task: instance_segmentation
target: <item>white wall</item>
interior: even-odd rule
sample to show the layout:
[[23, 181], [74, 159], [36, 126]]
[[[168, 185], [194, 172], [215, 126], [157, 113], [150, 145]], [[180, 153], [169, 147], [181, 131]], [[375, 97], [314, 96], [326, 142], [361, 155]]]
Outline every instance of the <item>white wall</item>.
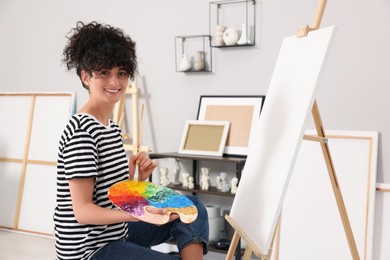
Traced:
[[[74, 72], [67, 72], [61, 62], [61, 54], [66, 41], [65, 36], [78, 20], [89, 21], [95, 20], [121, 27], [136, 41], [139, 59], [139, 71], [142, 78], [140, 103], [145, 103], [146, 112], [144, 131], [144, 142], [156, 152], [177, 151], [185, 120], [195, 119], [200, 95], [237, 95], [266, 94], [268, 85], [278, 53], [282, 37], [294, 34], [298, 28], [313, 21], [319, 0], [266, 0], [257, 2], [256, 47], [245, 48], [213, 49], [213, 73], [187, 74], [175, 72], [174, 63], [174, 37], [180, 35], [209, 34], [209, 1], [201, 0], [142, 1], [128, 0], [105, 1], [89, 0], [78, 1], [74, 0], [63, 1], [43, 0], [30, 1], [14, 0], [0, 0], [0, 91], [77, 91], [79, 108], [86, 100], [87, 96]], [[319, 92], [318, 101], [325, 129], [375, 131], [381, 132], [378, 165], [378, 182], [390, 182], [390, 150], [390, 124], [388, 119], [390, 88], [390, 31], [387, 27], [390, 23], [390, 0], [352, 0], [328, 1], [321, 27], [336, 25], [338, 30]]]

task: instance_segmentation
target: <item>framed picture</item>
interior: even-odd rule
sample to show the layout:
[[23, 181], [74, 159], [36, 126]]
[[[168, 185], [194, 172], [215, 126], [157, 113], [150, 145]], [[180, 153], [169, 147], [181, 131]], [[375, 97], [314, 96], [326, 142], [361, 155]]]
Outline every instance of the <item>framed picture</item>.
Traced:
[[199, 104], [197, 119], [207, 121], [209, 120], [214, 121], [230, 121], [230, 126], [226, 143], [223, 154], [229, 155], [246, 156], [248, 153], [248, 147], [250, 136], [253, 131], [256, 122], [260, 114], [265, 99], [265, 95], [257, 95], [253, 96], [201, 96]]
[[203, 155], [222, 156], [226, 142], [229, 128], [231, 122], [225, 121], [209, 121], [187, 120], [185, 126], [178, 153], [188, 154]]

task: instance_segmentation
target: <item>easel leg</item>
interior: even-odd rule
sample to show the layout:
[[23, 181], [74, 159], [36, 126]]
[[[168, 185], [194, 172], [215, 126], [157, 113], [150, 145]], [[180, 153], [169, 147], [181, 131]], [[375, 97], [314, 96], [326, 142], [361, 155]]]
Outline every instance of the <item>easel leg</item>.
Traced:
[[235, 251], [235, 250], [237, 247], [240, 237], [240, 236], [237, 231], [235, 231], [233, 236], [232, 239], [230, 246], [225, 259], [227, 260], [231, 260], [234, 255]]
[[247, 247], [245, 250], [243, 258], [243, 260], [250, 260], [250, 258], [252, 254], [252, 249], [251, 251], [250, 247]]
[[[237, 247], [240, 238], [243, 238], [246, 242], [247, 244], [246, 249], [244, 253], [244, 259], [249, 260], [253, 252], [256, 256], [257, 256], [261, 258], [263, 260], [269, 260], [269, 256], [263, 254], [258, 248], [249, 238], [242, 229], [233, 219], [233, 218], [226, 214], [225, 218], [234, 229], [235, 230], [229, 249], [227, 253], [226, 260], [231, 260], [234, 254], [234, 252]], [[271, 253], [273, 249], [269, 248], [269, 253]]]
[[[354, 260], [360, 259], [350, 223], [340, 188], [335, 171], [331, 156], [329, 147], [327, 143], [321, 143], [320, 144], [326, 164], [330, 179], [333, 190], [336, 200], [340, 215], [344, 228], [351, 253]], [[323, 126], [318, 107], [316, 100], [313, 105], [312, 112], [313, 117], [317, 132], [318, 136], [325, 137], [324, 127]]]

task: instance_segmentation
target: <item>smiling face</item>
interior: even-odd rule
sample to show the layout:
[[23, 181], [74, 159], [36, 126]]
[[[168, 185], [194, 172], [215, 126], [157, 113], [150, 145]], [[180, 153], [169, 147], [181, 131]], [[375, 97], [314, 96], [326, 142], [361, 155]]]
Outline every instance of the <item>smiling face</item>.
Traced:
[[81, 77], [85, 85], [89, 87], [90, 97], [91, 101], [96, 104], [108, 104], [113, 105], [120, 100], [122, 96], [126, 91], [128, 85], [129, 75], [123, 68], [118, 67], [114, 67], [110, 69], [103, 69], [97, 72], [96, 71], [92, 72], [92, 75], [84, 71], [81, 72]]

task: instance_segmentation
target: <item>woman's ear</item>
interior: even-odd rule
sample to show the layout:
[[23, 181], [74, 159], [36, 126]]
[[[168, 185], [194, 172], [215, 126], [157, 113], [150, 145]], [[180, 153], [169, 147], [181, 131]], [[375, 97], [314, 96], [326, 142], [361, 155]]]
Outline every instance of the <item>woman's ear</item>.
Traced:
[[84, 84], [85, 85], [89, 87], [90, 83], [90, 79], [91, 77], [86, 71], [82, 70], [81, 73], [81, 79]]

